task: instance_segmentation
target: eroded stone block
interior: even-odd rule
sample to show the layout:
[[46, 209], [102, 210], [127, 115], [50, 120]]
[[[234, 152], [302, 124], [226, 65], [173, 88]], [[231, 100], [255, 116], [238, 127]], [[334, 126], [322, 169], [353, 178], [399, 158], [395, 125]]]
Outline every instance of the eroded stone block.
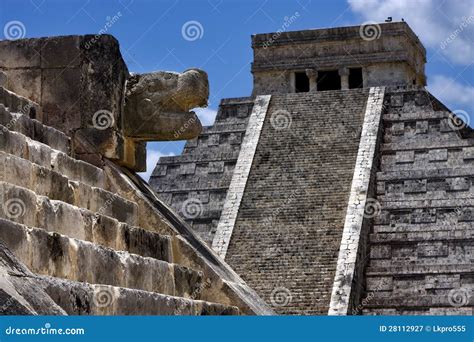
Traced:
[[408, 163], [414, 163], [415, 153], [414, 151], [397, 151], [396, 154], [396, 162], [397, 164]]
[[417, 247], [418, 256], [421, 257], [444, 257], [448, 256], [448, 247], [446, 243], [440, 242], [429, 242], [425, 243], [419, 243]]
[[429, 150], [428, 155], [429, 160], [430, 162], [447, 161], [448, 157], [447, 149], [436, 149], [432, 150]]
[[418, 134], [424, 134], [428, 133], [428, 121], [424, 120], [426, 121], [417, 121], [416, 124], [416, 128], [415, 133]]
[[393, 107], [402, 107], [404, 103], [403, 96], [403, 94], [392, 94], [390, 98], [390, 105]]
[[370, 257], [374, 259], [390, 259], [391, 257], [391, 246], [389, 245], [375, 245], [371, 247], [370, 252]]
[[457, 177], [455, 178], [450, 178], [446, 179], [447, 186], [447, 190], [452, 191], [467, 191], [470, 189], [471, 183], [470, 179], [465, 177]]
[[402, 122], [398, 122], [400, 123], [396, 123], [392, 124], [391, 131], [392, 135], [403, 135], [405, 131], [405, 124]]
[[393, 286], [393, 277], [368, 277], [367, 280], [367, 291], [371, 292], [384, 291], [388, 291], [392, 290]]
[[182, 163], [180, 167], [180, 174], [183, 175], [193, 174], [195, 173], [196, 165], [195, 163]]
[[437, 217], [436, 214], [436, 209], [416, 209], [412, 212], [411, 217], [411, 219], [413, 223], [432, 223], [436, 222]]
[[211, 134], [208, 136], [207, 145], [210, 146], [218, 146], [219, 144], [219, 134]]
[[468, 147], [464, 147], [462, 151], [462, 156], [464, 160], [473, 160], [474, 158], [474, 146], [470, 146]]
[[211, 173], [220, 173], [224, 172], [224, 162], [222, 161], [220, 162], [210, 162], [208, 168], [208, 172]]
[[426, 179], [423, 179], [419, 180], [405, 180], [404, 182], [404, 186], [403, 191], [406, 193], [421, 193], [426, 192], [427, 181]]

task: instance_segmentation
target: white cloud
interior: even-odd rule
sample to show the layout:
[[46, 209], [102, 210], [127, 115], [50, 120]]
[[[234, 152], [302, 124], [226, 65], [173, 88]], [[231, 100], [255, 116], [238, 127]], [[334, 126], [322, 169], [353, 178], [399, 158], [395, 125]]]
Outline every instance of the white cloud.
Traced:
[[394, 21], [399, 21], [404, 18], [421, 40], [425, 46], [433, 49], [442, 54], [453, 63], [466, 65], [474, 62], [474, 55], [472, 39], [474, 35], [474, 7], [471, 0], [444, 1], [430, 0], [348, 0], [351, 10], [361, 16], [364, 21], [375, 21], [382, 22], [391, 15]]
[[172, 156], [175, 154], [173, 153], [165, 154], [157, 150], [147, 150], [147, 158], [146, 162], [147, 168], [146, 172], [138, 173], [144, 180], [148, 182], [151, 175], [160, 157], [165, 156]]
[[217, 112], [216, 110], [209, 108], [196, 108], [193, 110], [199, 118], [203, 126], [208, 126], [213, 125]]
[[[451, 78], [441, 75], [435, 75], [432, 79], [428, 79], [428, 88], [431, 93], [440, 100], [450, 106], [455, 106], [474, 107], [474, 87], [469, 85], [464, 85]], [[453, 110], [458, 109], [453, 107]]]

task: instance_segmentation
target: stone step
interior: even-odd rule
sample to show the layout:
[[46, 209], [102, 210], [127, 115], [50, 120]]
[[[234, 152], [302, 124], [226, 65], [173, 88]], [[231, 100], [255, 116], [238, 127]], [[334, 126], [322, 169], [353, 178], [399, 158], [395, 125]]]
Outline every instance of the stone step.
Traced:
[[174, 183], [179, 184], [183, 182], [192, 183], [200, 182], [201, 183], [211, 183], [227, 178], [230, 180], [236, 161], [231, 161], [230, 163], [223, 161], [217, 161], [219, 162], [200, 163], [202, 164], [190, 163], [184, 163], [177, 165], [158, 164], [155, 168], [152, 175], [154, 177], [159, 177], [161, 182], [166, 182], [169, 184], [173, 185]]
[[448, 167], [463, 169], [470, 167], [474, 164], [474, 159], [470, 157], [467, 151], [470, 147], [466, 147], [463, 149], [454, 149], [448, 152], [448, 149], [437, 149], [414, 151], [402, 151], [382, 153], [381, 156], [381, 170], [385, 172], [407, 172], [426, 168], [427, 170], [437, 167], [441, 169]]
[[205, 191], [216, 191], [220, 190], [227, 191], [227, 190], [231, 181], [226, 179], [215, 182], [215, 184], [208, 182], [203, 184], [197, 183], [185, 183], [185, 185], [179, 184], [175, 184], [174, 188], [172, 182], [167, 182], [163, 185], [160, 178], [154, 177], [154, 179], [150, 179], [149, 183], [155, 190], [155, 191], [159, 192], [160, 196], [167, 195], [171, 195], [174, 193], [192, 192]]
[[382, 118], [383, 122], [410, 122], [428, 120], [440, 120], [445, 119], [450, 117], [450, 112], [442, 111], [435, 111], [427, 109], [428, 110], [422, 110], [405, 112], [397, 113], [388, 113], [382, 114]]
[[447, 139], [443, 141], [437, 141], [434, 144], [432, 140], [420, 141], [404, 140], [400, 142], [394, 143], [385, 143], [381, 144], [380, 149], [382, 154], [388, 153], [392, 153], [396, 151], [424, 150], [429, 150], [449, 148], [454, 148], [459, 149], [463, 147], [469, 147], [473, 143], [466, 139], [465, 140], [455, 139]]
[[445, 222], [443, 225], [439, 222], [435, 222], [437, 223], [423, 224], [398, 223], [395, 225], [373, 225], [373, 233], [411, 233], [418, 232], [416, 233], [429, 232], [459, 232], [465, 230], [469, 230], [473, 228], [473, 223], [467, 222], [460, 222], [453, 225], [452, 222]]
[[469, 183], [469, 187], [465, 190], [450, 190], [428, 191], [419, 191], [418, 193], [412, 192], [404, 192], [397, 189], [399, 191], [389, 191], [378, 188], [377, 195], [377, 199], [382, 202], [403, 201], [415, 201], [438, 200], [442, 200], [469, 199], [474, 197], [474, 190]]
[[[449, 307], [453, 308], [457, 304], [453, 300], [457, 299], [449, 295], [449, 291], [443, 291], [446, 293], [442, 293], [433, 295], [425, 294], [401, 293], [395, 294], [391, 292], [389, 296], [375, 292], [370, 293], [370, 300], [366, 300], [366, 307], [369, 308], [413, 308], [415, 307], [420, 308]], [[463, 300], [459, 304], [465, 308], [474, 306], [474, 296], [470, 295], [466, 293], [465, 300], [458, 296], [457, 300]], [[463, 296], [464, 291], [460, 288], [459, 291], [460, 295]]]
[[398, 244], [415, 243], [429, 241], [441, 241], [445, 242], [460, 241], [474, 241], [474, 224], [472, 224], [470, 228], [465, 230], [440, 231], [424, 232], [410, 232], [388, 233], [384, 233], [370, 234], [369, 239], [372, 244]]
[[247, 121], [246, 119], [241, 119], [242, 121], [241, 122], [225, 123], [220, 122], [216, 122], [211, 126], [207, 126], [203, 127], [202, 131], [199, 137], [209, 134], [233, 133], [245, 133], [246, 129]]
[[60, 234], [47, 232], [43, 229], [33, 228], [7, 220], [0, 219], [0, 238], [6, 245], [33, 273], [82, 282], [102, 284], [137, 289], [169, 295], [189, 298], [193, 296], [198, 300], [201, 292], [197, 291], [202, 285], [202, 273], [179, 265], [122, 251], [117, 251], [85, 241], [71, 238]]
[[92, 284], [67, 280], [53, 277], [42, 276], [41, 281], [47, 294], [60, 306], [65, 310], [68, 315], [239, 315], [238, 307], [230, 306], [198, 300], [172, 296], [151, 292], [127, 288], [96, 284]]
[[421, 145], [427, 146], [427, 148], [437, 148], [436, 145], [441, 145], [448, 144], [455, 140], [459, 139], [456, 132], [450, 132], [448, 133], [440, 133], [420, 134], [412, 134], [406, 133], [403, 135], [395, 135], [385, 134], [383, 138], [383, 143], [387, 144], [391, 144], [394, 148], [396, 150], [400, 148], [404, 148], [405, 146], [410, 145], [414, 146]]
[[160, 164], [172, 164], [195, 163], [201, 163], [217, 161], [234, 161], [238, 159], [239, 152], [239, 148], [231, 149], [223, 152], [221, 148], [216, 148], [216, 151], [209, 151], [206, 147], [206, 151], [201, 151], [198, 153], [196, 152], [191, 154], [174, 156], [166, 156], [160, 158]]
[[34, 191], [38, 195], [47, 197], [52, 200], [62, 201], [72, 205], [115, 218], [120, 221], [135, 225], [138, 219], [137, 214], [138, 209], [136, 204], [122, 197], [100, 188], [92, 187], [86, 184], [76, 181], [72, 181], [57, 172], [32, 163], [28, 160], [1, 152], [0, 153], [0, 181], [6, 182], [15, 185]]
[[5, 126], [0, 125], [0, 151], [17, 156], [30, 161], [45, 168], [54, 170], [59, 173], [74, 181], [79, 181], [88, 185], [100, 188], [105, 188], [105, 175], [103, 170], [83, 161], [72, 158], [60, 151], [53, 149], [47, 145], [31, 139], [20, 133], [8, 130]]
[[381, 309], [373, 308], [364, 308], [362, 312], [363, 315], [399, 315], [403, 316], [412, 315], [417, 316], [426, 315], [433, 316], [456, 315], [461, 315], [465, 316], [474, 315], [474, 308], [466, 307], [451, 307], [429, 308], [421, 308], [417, 309], [400, 307], [398, 308], [386, 308], [388, 309], [380, 308]]
[[435, 168], [431, 168], [411, 170], [389, 171], [377, 172], [377, 181], [394, 181], [416, 179], [441, 179], [457, 177], [469, 177], [473, 175], [472, 168], [465, 167], [463, 168]]
[[[124, 250], [129, 252], [170, 262], [172, 261], [171, 238], [167, 236], [156, 233], [121, 222], [115, 218], [110, 217], [100, 211], [96, 212], [74, 206], [59, 200], [52, 200], [45, 196], [39, 196], [34, 192], [28, 189], [0, 181], [0, 197], [4, 205], [0, 207], [0, 217], [6, 219], [33, 227], [41, 228], [47, 231], [66, 235], [69, 237], [92, 242], [117, 250]], [[118, 208], [112, 210], [121, 210]]]
[[[34, 181], [39, 178], [34, 178], [38, 174], [34, 174], [30, 180], [26, 179], [22, 181], [16, 180], [12, 181], [21, 185], [10, 184], [7, 176], [4, 176], [8, 182], [0, 181], [0, 187], [3, 192], [3, 199], [8, 200], [19, 199], [21, 202], [27, 200], [32, 207], [27, 206], [33, 214], [39, 215], [39, 211], [43, 210], [39, 204], [44, 202], [49, 207], [53, 206], [57, 208], [59, 205], [68, 204], [73, 211], [79, 212], [83, 209], [90, 211], [96, 216], [100, 215], [107, 216], [116, 219], [120, 222], [126, 223], [130, 225], [137, 225], [138, 221], [138, 211], [137, 204], [128, 200], [99, 188], [91, 188], [79, 183], [65, 181], [64, 178], [50, 178], [56, 181], [63, 181], [63, 183], [58, 182], [51, 185], [51, 189], [47, 189], [47, 184], [42, 184], [36, 188]], [[50, 194], [51, 196], [41, 196], [41, 192]], [[38, 191], [38, 194], [28, 188], [33, 188]], [[51, 199], [52, 198], [59, 198], [59, 200]], [[33, 209], [36, 208], [36, 213]]]
[[231, 180], [227, 175], [221, 179], [214, 179], [214, 181], [210, 178], [203, 177], [189, 181], [184, 181], [178, 182], [175, 180], [159, 178], [158, 176], [154, 176], [149, 182], [152, 187], [161, 194], [162, 193], [171, 193], [175, 192], [179, 193], [196, 191], [215, 190], [219, 190], [219, 189], [227, 191]]
[[62, 132], [58, 130], [43, 124], [39, 121], [31, 118], [26, 115], [18, 113], [12, 113], [2, 105], [0, 103], [0, 124], [12, 131], [18, 132], [28, 137], [33, 140], [40, 142], [64, 153], [70, 154], [70, 138]]
[[402, 209], [412, 210], [426, 208], [432, 209], [443, 208], [465, 208], [474, 206], [474, 198], [455, 198], [453, 199], [438, 199], [416, 200], [390, 201], [379, 201], [381, 205], [382, 211], [387, 210], [404, 210]]
[[393, 149], [397, 150], [406, 146], [419, 146], [417, 145], [427, 146], [427, 148], [437, 148], [436, 145], [443, 145], [448, 144], [459, 139], [457, 133], [453, 131], [454, 132], [441, 133], [439, 132], [427, 134], [419, 134], [407, 133], [407, 132], [402, 135], [397, 135], [386, 133], [383, 138], [383, 143], [392, 145]]
[[366, 292], [381, 292], [385, 294], [406, 292], [405, 293], [415, 292], [421, 294], [426, 294], [443, 293], [443, 291], [460, 288], [472, 287], [473, 286], [470, 275], [450, 274], [432, 274], [428, 275], [398, 276], [390, 276], [368, 277], [366, 283]]
[[3, 87], [0, 87], [0, 105], [3, 105], [3, 107], [7, 107], [10, 112], [20, 113], [28, 116], [32, 118], [38, 118], [41, 110], [40, 106], [36, 103], [26, 98], [8, 90]]
[[379, 244], [373, 245], [371, 249], [369, 265], [371, 269], [376, 269], [406, 267], [409, 269], [412, 267], [443, 267], [447, 265], [468, 264], [472, 262], [472, 258], [471, 251], [464, 246], [471, 240], [458, 240], [450, 242], [439, 241], [415, 242], [408, 242], [404, 245], [396, 244]]
[[369, 277], [378, 276], [414, 276], [418, 275], [439, 274], [474, 274], [474, 270], [471, 263], [467, 264], [458, 263], [454, 264], [449, 264], [421, 265], [417, 265], [415, 264], [411, 265], [397, 266], [375, 267], [368, 267], [365, 274]]

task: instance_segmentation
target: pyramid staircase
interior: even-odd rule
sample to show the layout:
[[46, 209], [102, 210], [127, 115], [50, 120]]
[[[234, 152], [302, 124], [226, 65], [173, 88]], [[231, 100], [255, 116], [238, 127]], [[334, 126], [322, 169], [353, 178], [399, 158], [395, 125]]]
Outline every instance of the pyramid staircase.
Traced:
[[[231, 269], [221, 261], [212, 260], [212, 252], [201, 246], [194, 236], [180, 233], [172, 225], [137, 188], [119, 167], [110, 162], [102, 169], [72, 156], [69, 138], [63, 133], [32, 118], [40, 108], [30, 101], [0, 87], [0, 205], [0, 241], [13, 253], [7, 258], [20, 260], [21, 275], [27, 274], [60, 308], [55, 311], [73, 315], [81, 314], [134, 315], [235, 315], [241, 313], [258, 313], [237, 292], [252, 293]], [[27, 312], [9, 310], [12, 302], [2, 303], [2, 313], [45, 313], [41, 307], [28, 306]], [[28, 112], [19, 113], [13, 108], [28, 108]], [[3, 260], [3, 268], [10, 263]], [[9, 272], [10, 277], [15, 276], [16, 272]]]

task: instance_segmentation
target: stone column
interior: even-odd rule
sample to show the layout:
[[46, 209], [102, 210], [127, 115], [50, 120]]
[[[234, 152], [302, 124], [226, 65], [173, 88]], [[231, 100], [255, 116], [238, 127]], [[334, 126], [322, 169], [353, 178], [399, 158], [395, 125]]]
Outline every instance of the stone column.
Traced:
[[310, 92], [316, 92], [317, 90], [317, 80], [318, 74], [317, 70], [313, 69], [306, 69], [305, 71], [307, 76], [309, 79]]
[[349, 69], [345, 67], [343, 67], [338, 70], [341, 80], [341, 89], [344, 90], [349, 89]]
[[368, 81], [368, 75], [369, 77], [367, 69], [365, 67], [363, 68], [362, 69], [363, 85], [364, 88], [367, 88], [369, 84]]

